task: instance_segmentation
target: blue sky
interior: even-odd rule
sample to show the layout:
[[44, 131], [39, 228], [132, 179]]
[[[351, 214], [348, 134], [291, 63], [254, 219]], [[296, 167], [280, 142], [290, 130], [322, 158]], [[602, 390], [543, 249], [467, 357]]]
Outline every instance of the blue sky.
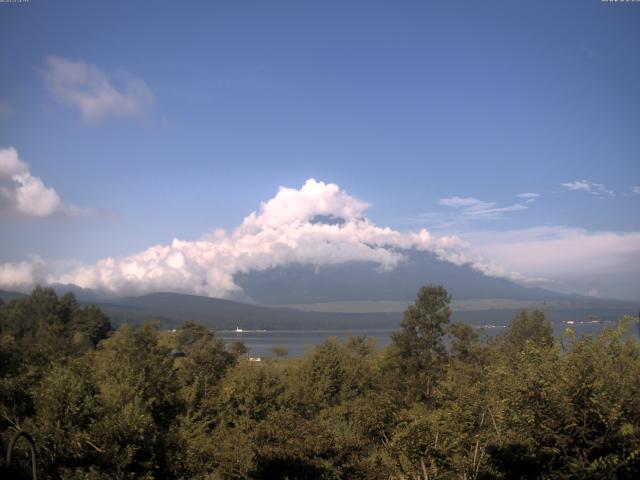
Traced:
[[[556, 236], [579, 243], [605, 233], [620, 235], [628, 256], [607, 265], [607, 283], [618, 273], [626, 280], [640, 271], [636, 234], [640, 229], [640, 162], [640, 4], [613, 4], [597, 1], [369, 2], [48, 2], [35, 0], [18, 4], [0, 4], [0, 149], [13, 148], [30, 175], [56, 191], [59, 201], [50, 213], [36, 215], [18, 209], [10, 191], [0, 206], [0, 263], [15, 265], [37, 256], [53, 270], [139, 252], [155, 244], [167, 245], [175, 238], [194, 240], [216, 227], [231, 230], [282, 186], [300, 189], [308, 178], [331, 183], [371, 205], [366, 214], [373, 223], [403, 232], [425, 228], [437, 235], [460, 235], [498, 263], [513, 262], [493, 243], [513, 245]], [[604, 288], [604, 276], [591, 287], [565, 277], [561, 288], [618, 295], [617, 287]], [[607, 244], [601, 237], [586, 255], [596, 256]], [[517, 269], [539, 276], [532, 268], [518, 264]]]

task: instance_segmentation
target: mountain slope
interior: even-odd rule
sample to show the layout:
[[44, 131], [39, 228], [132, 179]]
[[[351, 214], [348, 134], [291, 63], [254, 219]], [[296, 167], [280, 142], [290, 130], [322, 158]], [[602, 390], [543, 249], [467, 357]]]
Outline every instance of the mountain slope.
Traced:
[[238, 274], [233, 278], [251, 300], [263, 305], [282, 305], [361, 300], [412, 300], [421, 286], [431, 283], [444, 285], [455, 299], [495, 298], [525, 300], [553, 300], [587, 298], [576, 295], [568, 295], [538, 288], [523, 287], [507, 279], [488, 276], [466, 265], [460, 266], [439, 259], [432, 253], [416, 251], [405, 251], [406, 261], [389, 271], [381, 271], [375, 263], [352, 262], [318, 268], [310, 265], [301, 265], [275, 268]]

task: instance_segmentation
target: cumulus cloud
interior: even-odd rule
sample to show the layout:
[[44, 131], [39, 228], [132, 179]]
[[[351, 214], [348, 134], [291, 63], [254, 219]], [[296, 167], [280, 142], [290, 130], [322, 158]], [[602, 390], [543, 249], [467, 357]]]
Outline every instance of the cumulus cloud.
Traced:
[[45, 264], [41, 258], [34, 256], [30, 260], [14, 263], [0, 263], [0, 288], [21, 290], [32, 286], [42, 280], [44, 276], [44, 271]]
[[115, 87], [105, 73], [94, 66], [80, 61], [74, 61], [51, 55], [46, 60], [43, 76], [49, 90], [56, 99], [79, 110], [85, 120], [97, 121], [107, 116], [142, 116], [155, 104], [155, 98], [150, 88], [142, 79], [129, 75], [122, 75], [119, 88]]
[[572, 191], [582, 191], [597, 196], [615, 196], [615, 192], [611, 190], [608, 190], [604, 184], [594, 183], [584, 179], [582, 180], [577, 180], [570, 182], [560, 184], [565, 188]]
[[527, 206], [520, 204], [515, 204], [504, 207], [497, 207], [495, 202], [490, 202], [484, 201], [471, 197], [459, 197], [455, 196], [453, 197], [443, 198], [439, 200], [439, 205], [456, 208], [463, 219], [490, 219], [501, 218], [505, 213], [515, 211], [526, 210]]
[[49, 278], [50, 282], [71, 283], [84, 287], [119, 293], [139, 293], [164, 290], [188, 292], [215, 297], [242, 297], [243, 293], [234, 281], [234, 274], [292, 264], [330, 265], [350, 261], [364, 261], [377, 263], [381, 269], [391, 269], [406, 259], [401, 250], [413, 248], [433, 252], [441, 259], [460, 264], [470, 261], [463, 251], [466, 246], [455, 236], [434, 237], [426, 230], [405, 233], [377, 226], [365, 217], [367, 204], [349, 195], [335, 184], [325, 183], [310, 179], [299, 189], [281, 187], [275, 197], [261, 204], [258, 210], [248, 215], [236, 229], [230, 232], [216, 230], [195, 241], [175, 240], [169, 245], [158, 245], [123, 258], [106, 258], [94, 264], [77, 268], [65, 275]]
[[[336, 185], [309, 179], [298, 189], [281, 187], [273, 198], [263, 203], [231, 231], [215, 230], [193, 241], [175, 239], [169, 245], [157, 245], [125, 257], [103, 259], [93, 264], [74, 266], [62, 274], [48, 274], [46, 282], [72, 284], [115, 294], [139, 294], [156, 291], [185, 292], [214, 297], [244, 299], [244, 293], [234, 280], [236, 274], [295, 264], [322, 266], [352, 261], [376, 262], [381, 270], [388, 270], [407, 260], [405, 253], [408, 248], [431, 252], [441, 259], [459, 265], [468, 265], [487, 275], [508, 278], [519, 282], [587, 293], [596, 289], [605, 297], [617, 294], [631, 298], [638, 282], [633, 281], [640, 273], [640, 233], [593, 232], [565, 227], [543, 227], [521, 230], [468, 233], [463, 236], [436, 236], [425, 230], [405, 232], [375, 225], [366, 216], [367, 204], [349, 194]], [[42, 264], [3, 266], [0, 286], [9, 282], [24, 283], [42, 276]], [[497, 209], [494, 205], [467, 198], [453, 197], [445, 202], [459, 208]]]
[[17, 152], [14, 148], [0, 149], [0, 212], [8, 212], [26, 216], [44, 217], [52, 214], [59, 210], [62, 205], [60, 197], [54, 189], [45, 185], [40, 178], [33, 176], [30, 171], [28, 164], [20, 159]]

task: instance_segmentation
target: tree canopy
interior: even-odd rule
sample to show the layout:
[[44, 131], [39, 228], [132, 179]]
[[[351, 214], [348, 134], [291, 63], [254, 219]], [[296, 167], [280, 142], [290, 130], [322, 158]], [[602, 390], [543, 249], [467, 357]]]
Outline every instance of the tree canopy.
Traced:
[[[285, 349], [274, 349], [275, 357], [251, 363], [243, 345], [226, 345], [214, 332], [190, 321], [172, 333], [152, 323], [114, 328], [98, 308], [79, 305], [72, 293], [58, 297], [51, 289], [36, 288], [30, 296], [0, 305], [0, 446], [4, 450], [11, 435], [20, 429], [30, 432], [38, 448], [40, 478], [59, 479], [397, 479], [637, 479], [640, 473], [640, 341], [629, 333], [630, 317], [596, 335], [578, 338], [571, 332], [561, 339], [554, 338], [544, 311], [519, 312], [503, 334], [489, 339], [467, 324], [450, 323], [450, 297], [442, 286], [422, 287], [387, 349], [380, 349], [367, 337], [352, 337], [343, 342], [330, 338], [301, 357], [287, 357]], [[12, 476], [28, 478], [26, 456], [18, 445]], [[7, 467], [0, 459], [0, 473]]]

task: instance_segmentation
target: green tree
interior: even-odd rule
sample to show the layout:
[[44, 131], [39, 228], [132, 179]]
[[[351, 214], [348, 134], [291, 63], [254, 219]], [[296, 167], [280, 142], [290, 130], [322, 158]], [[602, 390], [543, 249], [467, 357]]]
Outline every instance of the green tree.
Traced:
[[391, 337], [390, 357], [388, 364], [391, 383], [397, 388], [405, 392], [409, 400], [428, 400], [432, 398], [433, 390], [439, 379], [443, 376], [447, 358], [447, 353], [443, 342], [444, 330], [445, 325], [449, 323], [451, 312], [450, 306], [451, 297], [442, 286], [429, 285], [421, 288], [419, 292], [415, 303], [404, 312], [404, 318], [401, 324], [401, 331], [393, 333]]
[[98, 307], [91, 305], [83, 308], [77, 308], [72, 315], [69, 324], [69, 329], [72, 335], [78, 335], [89, 343], [93, 348], [102, 340], [106, 339], [113, 330], [110, 320]]
[[550, 347], [554, 344], [553, 328], [544, 311], [535, 309], [532, 313], [521, 309], [510, 323], [504, 337], [505, 344], [514, 351], [520, 351], [527, 343], [531, 343], [537, 346], [544, 347]]
[[40, 385], [35, 388], [33, 394], [37, 417], [26, 421], [23, 428], [32, 432], [40, 451], [40, 471], [51, 478], [70, 478], [76, 470], [83, 470], [94, 462], [99, 461], [99, 448], [89, 432], [99, 413], [95, 387], [92, 381], [89, 365], [82, 358], [65, 365], [55, 365]]
[[211, 439], [216, 425], [217, 403], [220, 392], [220, 383], [225, 374], [236, 362], [236, 356], [225, 349], [224, 342], [212, 331], [202, 326], [187, 321], [175, 335], [175, 351], [180, 353], [174, 360], [179, 386], [178, 394], [182, 404], [182, 408], [172, 428], [173, 435], [182, 447], [171, 452], [173, 473], [187, 478], [192, 478], [212, 473], [216, 469], [215, 452]]
[[116, 477], [123, 478], [137, 477], [150, 478], [167, 470], [168, 453], [175, 447], [171, 445], [172, 438], [168, 434], [180, 407], [177, 393], [178, 385], [170, 349], [160, 344], [158, 326], [146, 324], [137, 329], [125, 325], [109, 338], [101, 343], [91, 361], [97, 392], [98, 412], [89, 432], [101, 451], [101, 468]]

